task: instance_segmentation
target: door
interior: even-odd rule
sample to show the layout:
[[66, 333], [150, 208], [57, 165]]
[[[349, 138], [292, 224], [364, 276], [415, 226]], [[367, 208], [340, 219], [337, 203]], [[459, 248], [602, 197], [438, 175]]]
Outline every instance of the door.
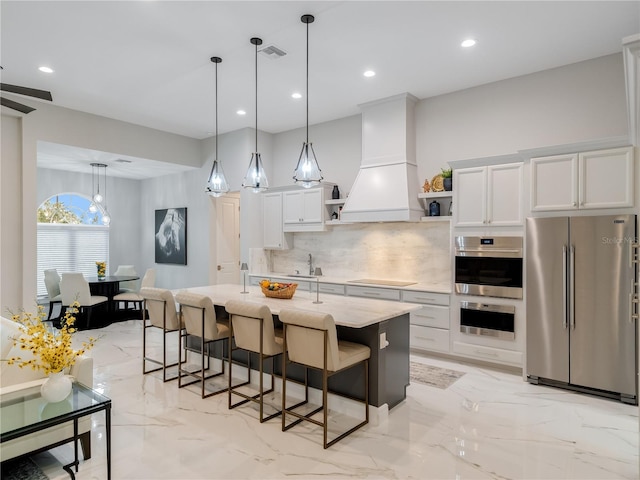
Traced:
[[636, 359], [635, 346], [636, 326], [631, 317], [631, 295], [633, 291], [634, 271], [631, 261], [631, 245], [636, 239], [635, 216], [626, 215], [591, 217], [573, 217], [570, 221], [571, 244], [575, 247], [575, 292], [574, 313], [571, 317], [570, 366], [570, 383], [635, 396], [635, 363]]
[[531, 178], [530, 191], [531, 211], [573, 210], [578, 208], [577, 202], [578, 198], [578, 154], [569, 154], [549, 157], [531, 158]]
[[300, 223], [303, 219], [303, 199], [301, 191], [295, 191], [293, 192], [284, 192], [283, 197], [283, 215], [284, 223]]
[[496, 165], [487, 167], [487, 179], [488, 183], [487, 192], [487, 222], [494, 226], [505, 225], [522, 225], [522, 175], [523, 167], [521, 163], [516, 164]]
[[580, 208], [609, 208], [632, 207], [634, 200], [634, 167], [633, 147], [582, 153], [579, 156], [580, 187], [579, 196], [579, 202]]
[[216, 208], [217, 216], [216, 235], [217, 281], [218, 284], [234, 283], [239, 283], [240, 275], [240, 253], [239, 222], [239, 198], [231, 196], [223, 196], [216, 199]]
[[566, 296], [567, 292], [566, 269], [568, 254], [568, 217], [556, 217], [554, 218], [526, 218], [526, 261], [527, 349], [527, 375], [569, 383], [569, 337]]
[[283, 232], [283, 221], [282, 192], [276, 193], [266, 193], [262, 194], [263, 204], [263, 247], [267, 249], [284, 249], [288, 248], [286, 237]]
[[453, 202], [455, 206], [454, 211], [456, 226], [483, 226], [486, 222], [486, 206], [487, 190], [486, 167], [475, 167], [455, 170], [453, 182], [455, 186], [453, 190], [454, 198]]

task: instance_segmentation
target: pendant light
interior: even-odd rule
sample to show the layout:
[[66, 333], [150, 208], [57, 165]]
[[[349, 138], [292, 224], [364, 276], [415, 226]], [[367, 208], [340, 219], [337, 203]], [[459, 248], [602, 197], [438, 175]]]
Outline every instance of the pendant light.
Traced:
[[252, 188], [255, 193], [266, 190], [268, 187], [268, 181], [263, 166], [260, 153], [259, 154], [257, 145], [258, 139], [258, 124], [257, 120], [258, 104], [258, 77], [257, 64], [258, 46], [262, 44], [262, 39], [253, 37], [249, 42], [255, 46], [255, 88], [256, 92], [255, 123], [255, 152], [252, 153], [248, 170], [242, 184], [243, 188]]
[[[111, 221], [111, 218], [108, 212], [106, 203], [107, 199], [106, 192], [106, 171], [107, 165], [100, 163], [91, 163], [92, 169], [92, 201], [89, 207], [89, 211], [92, 213], [100, 212], [102, 216], [102, 223], [105, 225], [109, 225]], [[101, 175], [101, 169], [103, 169], [103, 174], [102, 174], [104, 185], [103, 194], [100, 193]], [[97, 179], [95, 174], [97, 170]]]
[[218, 162], [218, 78], [218, 64], [222, 62], [221, 57], [211, 57], [211, 62], [215, 63], [215, 156], [211, 172], [209, 176], [206, 191], [206, 193], [214, 197], [219, 197], [230, 191], [221, 163]]
[[319, 167], [312, 144], [309, 141], [309, 97], [308, 93], [309, 73], [309, 24], [314, 22], [314, 16], [310, 15], [303, 15], [301, 18], [302, 23], [306, 24], [306, 81], [306, 140], [303, 145], [293, 177], [295, 183], [301, 185], [306, 188], [309, 188], [320, 184], [323, 178], [322, 173]]

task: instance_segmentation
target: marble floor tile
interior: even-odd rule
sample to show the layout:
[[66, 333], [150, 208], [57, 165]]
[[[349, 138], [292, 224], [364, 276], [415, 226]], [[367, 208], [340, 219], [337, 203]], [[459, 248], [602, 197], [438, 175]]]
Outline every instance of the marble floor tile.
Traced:
[[[448, 388], [440, 389], [416, 383], [407, 387], [407, 399], [389, 412], [388, 418], [369, 424], [327, 450], [323, 450], [321, 428], [304, 424], [282, 433], [280, 418], [261, 424], [253, 407], [228, 410], [226, 394], [201, 399], [197, 387], [178, 389], [176, 381], [163, 383], [158, 373], [141, 375], [142, 328], [139, 320], [111, 324], [102, 330], [78, 333], [78, 341], [89, 334], [102, 336], [91, 353], [95, 362], [94, 387], [112, 399], [112, 463], [113, 479], [333, 479], [345, 478], [406, 479], [637, 479], [639, 470], [638, 407], [548, 387], [529, 385], [520, 375], [426, 356], [412, 355], [412, 361], [466, 373]], [[81, 462], [77, 479], [106, 479], [104, 414], [93, 415], [93, 458]], [[72, 460], [72, 447], [64, 445], [34, 458], [52, 480], [69, 479], [60, 466]]]

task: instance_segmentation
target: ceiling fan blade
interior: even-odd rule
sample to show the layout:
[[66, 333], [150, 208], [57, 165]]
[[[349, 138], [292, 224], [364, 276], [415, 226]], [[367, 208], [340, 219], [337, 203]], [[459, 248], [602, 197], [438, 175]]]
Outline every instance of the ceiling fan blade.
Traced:
[[50, 92], [42, 90], [31, 88], [13, 85], [4, 83], [0, 83], [0, 90], [8, 92], [32, 97], [44, 100], [52, 101], [52, 96]]
[[27, 114], [35, 110], [36, 109], [13, 101], [0, 96], [0, 105], [13, 109], [22, 113]]

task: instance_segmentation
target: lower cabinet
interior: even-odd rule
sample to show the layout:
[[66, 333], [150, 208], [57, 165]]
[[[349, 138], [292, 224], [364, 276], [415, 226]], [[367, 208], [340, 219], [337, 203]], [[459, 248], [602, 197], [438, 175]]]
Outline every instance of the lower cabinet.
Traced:
[[455, 341], [454, 340], [453, 345], [452, 353], [485, 361], [500, 364], [518, 367], [522, 367], [523, 364], [522, 359], [522, 352], [490, 347]]
[[450, 353], [450, 326], [449, 311], [450, 295], [438, 293], [411, 291], [402, 291], [402, 300], [406, 302], [425, 304], [421, 309], [411, 312], [410, 317], [410, 348], [417, 350], [430, 351], [445, 353]]
[[422, 326], [420, 325], [410, 324], [410, 347], [413, 349], [446, 353], [449, 353], [450, 333], [448, 329], [436, 328]]

